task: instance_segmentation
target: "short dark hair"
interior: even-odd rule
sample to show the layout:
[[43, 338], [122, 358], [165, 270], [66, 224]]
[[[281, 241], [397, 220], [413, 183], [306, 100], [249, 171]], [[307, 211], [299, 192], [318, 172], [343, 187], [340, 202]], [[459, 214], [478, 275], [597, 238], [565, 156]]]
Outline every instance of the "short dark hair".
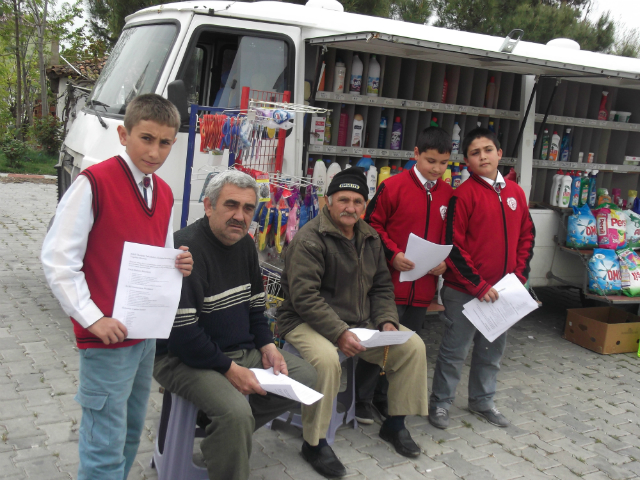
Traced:
[[138, 124], [142, 121], [152, 121], [161, 125], [174, 128], [177, 134], [181, 123], [179, 111], [170, 101], [157, 94], [150, 93], [140, 95], [136, 97], [127, 105], [124, 120], [124, 125], [128, 133]]
[[470, 145], [473, 141], [479, 138], [486, 138], [493, 142], [497, 150], [500, 150], [500, 143], [495, 133], [489, 129], [481, 127], [477, 127], [469, 132], [465, 136], [462, 142], [462, 152], [465, 158], [467, 158], [467, 152]]
[[427, 127], [419, 135], [416, 143], [419, 153], [423, 153], [430, 149], [437, 150], [439, 154], [451, 153], [452, 149], [452, 140], [450, 135], [446, 131], [439, 127]]

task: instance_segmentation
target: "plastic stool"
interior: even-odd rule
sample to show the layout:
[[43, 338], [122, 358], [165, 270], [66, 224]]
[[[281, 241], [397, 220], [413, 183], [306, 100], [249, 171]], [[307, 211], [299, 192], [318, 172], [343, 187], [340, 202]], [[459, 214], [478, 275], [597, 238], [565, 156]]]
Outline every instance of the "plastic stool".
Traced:
[[196, 420], [198, 409], [195, 405], [177, 395], [165, 390], [154, 455], [151, 461], [151, 467], [156, 468], [158, 475], [158, 480], [209, 480], [207, 469], [194, 465], [193, 460], [193, 447], [195, 437], [202, 438], [206, 435], [204, 430], [196, 427]]
[[[339, 351], [339, 361], [342, 365], [346, 360], [347, 376], [347, 389], [343, 392], [339, 392], [333, 403], [332, 415], [326, 437], [327, 443], [331, 445], [334, 443], [336, 430], [344, 423], [348, 423], [353, 421], [353, 428], [357, 429], [357, 421], [355, 417], [355, 360], [353, 357], [349, 358]], [[278, 419], [285, 422], [292, 416], [291, 420], [291, 424], [302, 429], [302, 424], [301, 415], [288, 412], [281, 415]], [[300, 357], [299, 352], [289, 342], [283, 346], [283, 350]], [[339, 413], [337, 410], [337, 403], [343, 404], [346, 408], [345, 412]]]

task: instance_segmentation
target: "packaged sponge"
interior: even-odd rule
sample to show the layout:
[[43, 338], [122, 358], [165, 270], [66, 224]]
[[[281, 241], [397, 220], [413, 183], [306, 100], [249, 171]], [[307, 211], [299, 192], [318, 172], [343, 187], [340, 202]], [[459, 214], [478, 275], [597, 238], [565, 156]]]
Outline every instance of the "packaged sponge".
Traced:
[[616, 252], [619, 259], [621, 274], [621, 281], [622, 293], [628, 296], [640, 296], [640, 258], [633, 250], [626, 248]]
[[587, 204], [580, 207], [572, 206], [574, 214], [568, 217], [568, 231], [566, 241], [566, 246], [574, 248], [597, 248], [598, 242], [596, 231], [596, 219]]
[[617, 255], [613, 250], [605, 249], [595, 249], [593, 254], [588, 263], [589, 286], [588, 287], [590, 292], [600, 295], [620, 294], [621, 289], [621, 275], [620, 264]]

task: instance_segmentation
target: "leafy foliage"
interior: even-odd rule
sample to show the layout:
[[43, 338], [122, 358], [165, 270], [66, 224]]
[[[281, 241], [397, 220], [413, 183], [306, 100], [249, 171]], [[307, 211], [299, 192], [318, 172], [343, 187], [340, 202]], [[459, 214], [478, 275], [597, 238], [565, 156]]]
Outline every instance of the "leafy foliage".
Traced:
[[25, 159], [27, 151], [27, 147], [25, 143], [19, 140], [11, 139], [10, 140], [4, 141], [2, 145], [2, 150], [4, 154], [7, 159], [8, 163], [11, 168], [20, 168], [24, 159]]
[[59, 152], [62, 142], [62, 124], [56, 117], [50, 116], [34, 120], [34, 124], [32, 129], [34, 137], [40, 147], [49, 155], [54, 155]]

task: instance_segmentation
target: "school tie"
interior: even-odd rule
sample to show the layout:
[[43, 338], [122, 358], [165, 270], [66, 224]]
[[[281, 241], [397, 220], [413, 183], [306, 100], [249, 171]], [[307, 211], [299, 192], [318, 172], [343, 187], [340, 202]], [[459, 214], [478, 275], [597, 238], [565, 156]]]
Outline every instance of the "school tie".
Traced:
[[428, 193], [431, 189], [432, 189], [435, 184], [435, 182], [429, 181], [429, 180], [424, 183], [424, 186]]
[[146, 175], [143, 179], [143, 194], [146, 206], [147, 205], [148, 206], [147, 188], [151, 187], [150, 186], [150, 178], [147, 176]]
[[500, 184], [496, 182], [497, 183], [494, 183], [493, 187], [497, 194], [500, 195], [501, 191], [501, 187]]

